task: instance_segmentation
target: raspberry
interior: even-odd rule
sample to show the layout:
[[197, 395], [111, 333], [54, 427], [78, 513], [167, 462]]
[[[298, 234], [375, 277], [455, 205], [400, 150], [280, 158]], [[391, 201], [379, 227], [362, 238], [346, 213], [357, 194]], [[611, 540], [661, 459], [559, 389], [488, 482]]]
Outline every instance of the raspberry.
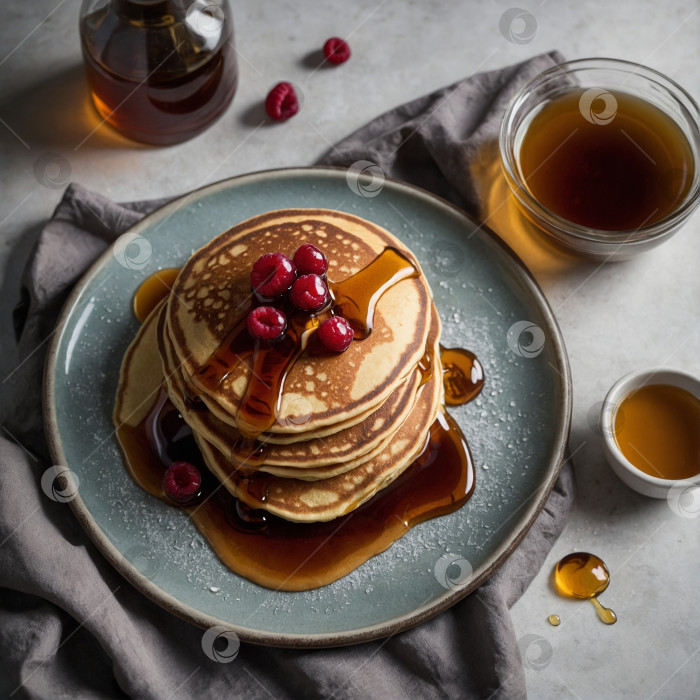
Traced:
[[332, 37], [326, 41], [323, 47], [323, 52], [326, 59], [333, 64], [340, 64], [345, 62], [350, 58], [351, 54], [350, 48], [346, 41], [337, 37]]
[[250, 334], [255, 338], [261, 340], [273, 341], [279, 339], [286, 332], [287, 322], [284, 313], [271, 306], [260, 306], [253, 309], [249, 314], [247, 318], [247, 328]]
[[298, 274], [313, 274], [322, 275], [326, 273], [328, 266], [328, 262], [325, 255], [313, 244], [308, 243], [299, 247], [294, 255], [293, 261], [296, 266]]
[[280, 82], [271, 89], [267, 96], [265, 103], [265, 109], [267, 113], [273, 120], [280, 121], [284, 121], [295, 115], [299, 110], [299, 104], [297, 96], [292, 85], [287, 82]]
[[353, 340], [354, 332], [348, 321], [343, 316], [332, 316], [321, 323], [317, 331], [318, 337], [322, 344], [329, 350], [340, 353], [347, 349]]
[[254, 264], [250, 276], [251, 285], [261, 300], [271, 299], [287, 292], [296, 278], [296, 268], [293, 262], [286, 256], [280, 253], [267, 253], [258, 258]]
[[326, 303], [329, 296], [327, 286], [320, 276], [313, 274], [307, 274], [299, 277], [292, 285], [289, 295], [290, 301], [298, 308], [305, 311], [319, 311]]
[[171, 463], [166, 472], [163, 479], [163, 488], [167, 496], [172, 500], [178, 503], [184, 504], [192, 500], [200, 493], [201, 485], [201, 474], [198, 468], [189, 462], [179, 461]]

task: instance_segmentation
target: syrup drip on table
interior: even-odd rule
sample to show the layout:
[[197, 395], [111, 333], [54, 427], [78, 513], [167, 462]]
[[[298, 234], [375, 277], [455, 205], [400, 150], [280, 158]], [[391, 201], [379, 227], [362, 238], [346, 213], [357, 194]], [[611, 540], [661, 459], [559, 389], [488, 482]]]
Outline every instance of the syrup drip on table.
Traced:
[[288, 326], [285, 335], [280, 341], [272, 344], [263, 344], [253, 339], [247, 331], [245, 319], [250, 309], [242, 314], [242, 321], [233, 329], [199, 371], [192, 376], [188, 389], [191, 395], [215, 392], [242, 361], [252, 356], [251, 378], [236, 417], [237, 426], [246, 438], [255, 438], [272, 427], [276, 421], [287, 375], [296, 360], [308, 346], [312, 335], [324, 319], [334, 314], [340, 314], [348, 320], [358, 340], [368, 337], [372, 330], [374, 313], [378, 300], [388, 288], [402, 280], [419, 274], [417, 267], [405, 256], [394, 248], [388, 247], [367, 266], [343, 282], [328, 281], [332, 302], [315, 315], [292, 310], [287, 314]]
[[568, 555], [558, 562], [555, 569], [555, 581], [557, 588], [562, 595], [582, 599], [589, 599], [596, 609], [599, 619], [606, 624], [614, 624], [617, 620], [616, 614], [611, 609], [605, 608], [596, 598], [608, 587], [610, 580], [609, 572], [604, 562], [595, 555], [583, 552], [577, 552]]
[[[145, 420], [135, 427], [122, 425], [117, 432], [131, 477], [145, 490], [172, 505], [163, 491], [162, 480], [170, 461], [187, 460], [200, 467], [202, 474], [202, 494], [197, 501], [182, 507], [226, 566], [235, 572], [261, 585], [282, 590], [306, 590], [328, 584], [347, 574], [376, 554], [381, 553], [417, 523], [458, 510], [471, 496], [474, 486], [474, 469], [469, 450], [459, 428], [447, 413], [440, 413], [431, 427], [425, 445], [410, 467], [390, 485], [357, 509], [332, 521], [306, 524], [290, 522], [261, 510], [250, 508], [230, 494], [206, 469], [189, 428], [163, 392]], [[255, 476], [247, 478], [251, 489], [257, 489]]]

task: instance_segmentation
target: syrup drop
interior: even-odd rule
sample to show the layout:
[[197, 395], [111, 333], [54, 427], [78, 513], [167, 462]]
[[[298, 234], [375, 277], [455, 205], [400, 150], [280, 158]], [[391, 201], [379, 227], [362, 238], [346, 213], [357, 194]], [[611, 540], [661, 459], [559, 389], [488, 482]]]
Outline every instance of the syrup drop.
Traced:
[[136, 318], [142, 323], [163, 298], [167, 297], [178, 274], [181, 268], [165, 268], [155, 272], [142, 282], [135, 294], [133, 300], [133, 307]]
[[482, 365], [474, 354], [467, 350], [459, 348], [445, 348], [440, 345], [441, 357], [443, 368], [443, 380], [445, 391], [445, 404], [450, 405], [461, 405], [475, 398], [482, 390], [484, 383], [484, 373]]
[[610, 609], [605, 608], [596, 597], [608, 587], [610, 580], [609, 572], [604, 562], [598, 556], [584, 552], [577, 552], [568, 555], [558, 562], [555, 569], [555, 581], [557, 588], [562, 595], [582, 599], [590, 600], [596, 609], [599, 619], [606, 624], [614, 624], [617, 620], [616, 614]]
[[561, 622], [560, 616], [556, 614], [552, 614], [548, 616], [547, 620], [551, 626], [559, 626]]

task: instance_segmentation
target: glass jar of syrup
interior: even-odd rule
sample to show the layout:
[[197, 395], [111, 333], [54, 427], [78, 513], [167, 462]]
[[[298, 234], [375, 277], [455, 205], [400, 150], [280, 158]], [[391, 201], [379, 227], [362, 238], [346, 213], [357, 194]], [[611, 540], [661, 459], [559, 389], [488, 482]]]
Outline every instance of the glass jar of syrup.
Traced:
[[232, 15], [227, 0], [83, 0], [80, 19], [80, 33], [87, 78], [95, 107], [102, 118], [125, 135], [144, 144], [164, 145], [182, 142], [202, 132], [226, 110], [237, 87], [237, 64], [233, 41]]

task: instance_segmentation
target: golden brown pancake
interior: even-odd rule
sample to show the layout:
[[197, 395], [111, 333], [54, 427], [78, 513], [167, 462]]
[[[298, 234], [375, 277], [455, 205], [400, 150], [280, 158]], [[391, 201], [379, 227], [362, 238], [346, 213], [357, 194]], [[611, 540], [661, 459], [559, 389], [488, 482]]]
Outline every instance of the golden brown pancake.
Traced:
[[[423, 372], [417, 368], [407, 382], [376, 411], [364, 421], [323, 439], [315, 438], [289, 445], [251, 443], [242, 439], [235, 429], [219, 421], [207, 411], [188, 409], [181, 392], [182, 386], [177, 386], [177, 375], [165, 360], [168, 391], [172, 401], [198, 437], [204, 440], [244, 472], [260, 471], [283, 477], [310, 480], [325, 479], [349, 471], [375, 456], [385, 448], [406, 419], [415, 404]], [[429, 339], [432, 344], [432, 357], [438, 355], [439, 321], [435, 314]]]
[[[339, 212], [310, 210], [284, 210], [255, 217], [225, 232], [195, 253], [185, 265], [173, 286], [166, 312], [167, 328], [175, 359], [182, 364], [183, 377], [187, 381], [210, 360], [212, 355], [250, 309], [250, 271], [256, 259], [266, 252], [282, 252], [291, 257], [302, 243], [313, 243], [323, 250], [329, 260], [328, 279], [341, 282], [368, 266], [390, 245], [415, 262], [409, 250], [388, 232], [357, 217]], [[269, 427], [270, 433], [306, 433], [358, 417], [379, 406], [413, 371], [424, 352], [429, 326], [430, 291], [423, 274], [397, 282], [384, 292], [376, 305], [373, 330], [367, 339], [353, 343], [340, 355], [302, 354], [290, 369], [284, 385], [284, 397], [275, 424]], [[222, 420], [236, 427], [236, 417], [251, 376], [250, 362], [241, 362], [217, 387], [198, 387], [210, 409]]]
[[332, 520], [355, 509], [393, 481], [409, 466], [425, 446], [428, 431], [438, 412], [442, 398], [442, 374], [439, 370], [422, 386], [414, 409], [386, 448], [377, 455], [357, 468], [334, 477], [317, 481], [283, 478], [262, 474], [253, 476], [251, 481], [208, 442], [198, 437], [198, 443], [208, 467], [231, 493], [252, 508], [262, 509], [283, 518], [297, 522], [311, 522]]
[[[163, 341], [162, 327], [165, 316], [161, 313], [159, 317], [160, 326], [158, 334], [160, 350], [167, 378], [168, 390], [171, 399], [192, 429], [238, 466], [251, 468], [251, 464], [264, 471], [278, 475], [309, 479], [324, 478], [350, 469], [369, 459], [375, 449], [387, 442], [403, 422], [413, 406], [421, 379], [421, 370], [415, 369], [406, 381], [396, 389], [382, 405], [362, 421], [323, 438], [310, 434], [306, 440], [288, 444], [269, 444], [264, 435], [254, 444], [242, 439], [237, 430], [219, 419], [207, 410], [187, 408], [184, 383], [173, 362], [167, 343]], [[439, 317], [433, 312], [428, 342], [432, 348], [436, 344], [440, 331]], [[329, 467], [333, 469], [317, 470], [313, 467]], [[262, 453], [254, 459], [250, 459], [257, 452]], [[305, 471], [304, 476], [298, 473], [300, 469]], [[262, 449], [258, 442], [264, 443]]]
[[157, 317], [165, 302], [161, 302], [141, 326], [137, 334], [129, 346], [122, 361], [119, 383], [113, 414], [113, 420], [116, 426], [126, 425], [134, 427], [143, 421], [156, 402], [163, 385], [163, 369], [157, 341]]
[[[230, 492], [248, 506], [297, 522], [328, 521], [350, 512], [398, 477], [423, 449], [442, 400], [442, 369], [439, 358], [440, 322], [427, 282], [409, 250], [388, 232], [355, 216], [326, 210], [283, 210], [256, 217], [221, 234], [194, 254], [181, 271], [168, 298], [146, 319], [124, 357], [114, 415], [115, 424], [139, 425], [154, 405], [162, 387], [191, 430], [208, 468]], [[208, 385], [193, 380], [251, 309], [249, 274], [255, 259], [267, 252], [281, 252], [291, 257], [302, 243], [313, 243], [323, 250], [329, 260], [328, 279], [339, 283], [368, 268], [390, 247], [413, 263], [415, 275], [392, 281], [375, 303], [372, 332], [365, 339], [355, 339], [342, 354], [303, 351], [290, 365], [278, 398], [276, 421], [258, 434], [256, 441], [242, 437], [236, 421], [252, 375], [250, 357], [227, 368], [227, 376]], [[428, 356], [433, 367], [424, 366]]]

